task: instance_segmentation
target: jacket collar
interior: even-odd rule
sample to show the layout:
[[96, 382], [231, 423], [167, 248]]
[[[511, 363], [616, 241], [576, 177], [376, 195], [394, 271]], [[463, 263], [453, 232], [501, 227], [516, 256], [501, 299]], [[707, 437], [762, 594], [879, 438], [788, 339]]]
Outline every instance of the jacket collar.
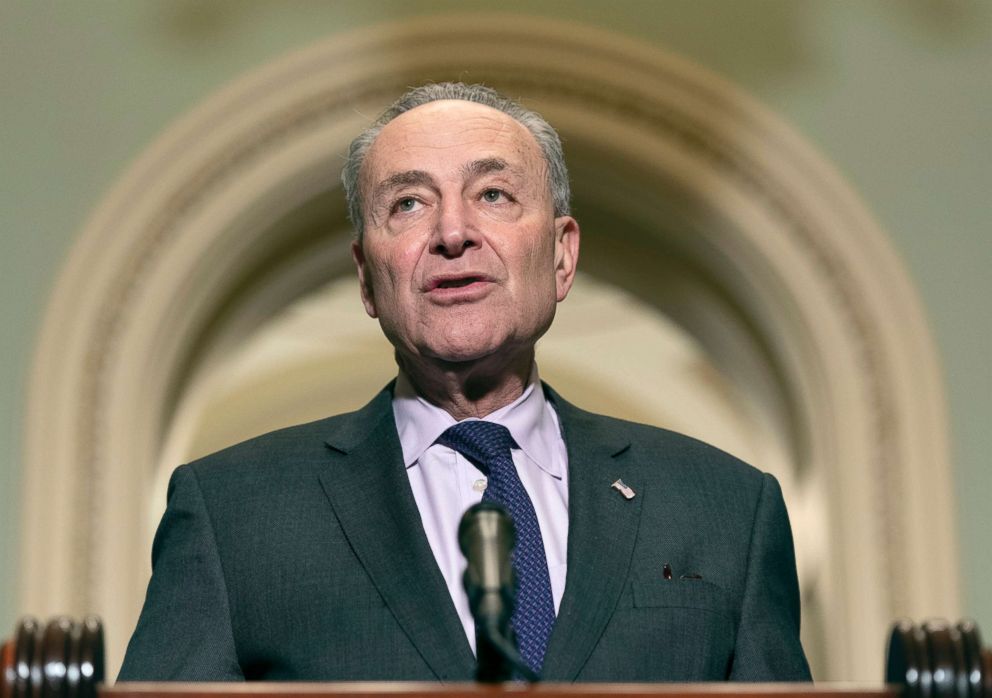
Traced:
[[391, 410], [392, 384], [359, 411], [339, 417], [325, 440], [331, 455], [329, 466], [320, 478], [321, 484], [348, 541], [400, 626], [437, 678], [442, 681], [468, 681], [474, 676], [475, 661], [440, 571], [429, 546], [403, 464], [400, 446]]
[[[558, 412], [568, 453], [569, 493], [568, 567], [565, 590], [541, 675], [548, 681], [570, 682], [576, 680], [615, 611], [627, 579], [640, 518], [641, 507], [647, 486], [627, 461], [631, 445], [627, 431], [620, 422], [589, 413], [570, 404], [549, 387], [545, 386], [546, 393]], [[637, 493], [629, 501], [611, 485], [620, 478]]]

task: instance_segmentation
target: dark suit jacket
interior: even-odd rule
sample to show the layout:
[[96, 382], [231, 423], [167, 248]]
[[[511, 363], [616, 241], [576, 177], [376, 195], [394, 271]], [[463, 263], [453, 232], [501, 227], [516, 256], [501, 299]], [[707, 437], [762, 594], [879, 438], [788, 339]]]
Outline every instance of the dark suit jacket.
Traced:
[[[474, 658], [423, 529], [404, 467], [387, 388], [360, 411], [267, 434], [177, 469], [170, 483], [168, 505], [153, 546], [153, 577], [118, 680], [473, 680]], [[672, 432], [586, 413], [546, 388], [561, 421], [569, 459], [568, 579], [542, 673], [547, 681], [621, 681], [808, 680], [809, 672], [799, 640], [799, 600], [790, 526], [777, 481], [719, 450]], [[610, 486], [619, 477], [637, 493], [629, 502]], [[664, 579], [664, 564], [671, 566], [672, 580]]]

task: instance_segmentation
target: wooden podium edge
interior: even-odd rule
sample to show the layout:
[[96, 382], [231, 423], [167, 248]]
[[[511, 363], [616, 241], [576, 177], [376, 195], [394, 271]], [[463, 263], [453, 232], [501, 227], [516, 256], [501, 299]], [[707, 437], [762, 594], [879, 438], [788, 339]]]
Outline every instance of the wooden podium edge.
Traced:
[[585, 698], [607, 698], [622, 696], [646, 698], [650, 696], [701, 698], [758, 698], [769, 696], [777, 698], [895, 698], [901, 694], [897, 686], [844, 683], [826, 683], [822, 684], [794, 683], [606, 684], [564, 684], [544, 683], [533, 685], [512, 683], [492, 686], [473, 683], [440, 684], [411, 682], [271, 683], [172, 683], [132, 682], [99, 687], [99, 698], [240, 698], [248, 696], [255, 698], [378, 698], [384, 696], [401, 696], [405, 698], [426, 698], [442, 696], [537, 695], [546, 698], [564, 698], [568, 696], [581, 696]]

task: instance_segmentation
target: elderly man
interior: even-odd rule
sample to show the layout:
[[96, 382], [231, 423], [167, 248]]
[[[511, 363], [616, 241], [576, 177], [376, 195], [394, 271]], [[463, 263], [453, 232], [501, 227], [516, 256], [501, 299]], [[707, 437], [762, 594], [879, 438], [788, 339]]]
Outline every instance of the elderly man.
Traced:
[[511, 512], [520, 538], [513, 562], [519, 581], [518, 608], [511, 621], [525, 662], [552, 681], [807, 680], [810, 674], [798, 639], [799, 601], [789, 521], [776, 480], [715, 449], [671, 432], [594, 415], [572, 406], [539, 380], [533, 350], [573, 283], [579, 249], [579, 225], [569, 214], [569, 182], [557, 134], [542, 118], [484, 87], [447, 83], [412, 89], [353, 143], [343, 177], [357, 238], [352, 247], [364, 305], [394, 346], [398, 379], [359, 411], [261, 436], [176, 470], [153, 552], [153, 578], [119, 679], [472, 680], [476, 634], [460, 576], [465, 566], [455, 536], [462, 512], [482, 498], [498, 502]]

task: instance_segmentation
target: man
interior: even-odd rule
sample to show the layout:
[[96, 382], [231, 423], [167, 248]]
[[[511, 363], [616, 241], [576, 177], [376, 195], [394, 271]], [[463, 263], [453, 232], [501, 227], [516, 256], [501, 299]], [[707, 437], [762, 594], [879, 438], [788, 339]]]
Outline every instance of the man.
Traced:
[[569, 214], [568, 182], [558, 136], [544, 120], [484, 87], [447, 83], [416, 88], [403, 97], [353, 143], [343, 177], [357, 236], [353, 249], [364, 304], [395, 348], [399, 377], [360, 411], [268, 434], [177, 469], [170, 484], [169, 504], [154, 543], [153, 579], [119, 679], [472, 680], [475, 631], [460, 577], [464, 566], [456, 541], [457, 522], [465, 509], [485, 496], [509, 507], [521, 537], [513, 560], [521, 587], [513, 623], [526, 662], [551, 681], [807, 680], [809, 672], [798, 638], [799, 602], [790, 528], [777, 482], [720, 451], [671, 432], [597, 416], [572, 406], [538, 380], [533, 350], [573, 283], [579, 248], [579, 225]]

